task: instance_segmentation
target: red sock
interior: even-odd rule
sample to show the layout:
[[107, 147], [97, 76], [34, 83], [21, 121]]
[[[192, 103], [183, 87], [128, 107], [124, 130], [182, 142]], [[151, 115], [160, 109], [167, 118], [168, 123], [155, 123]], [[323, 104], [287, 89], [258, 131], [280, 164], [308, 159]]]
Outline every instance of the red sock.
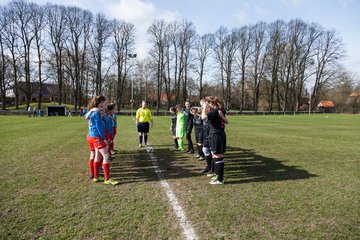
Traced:
[[94, 178], [96, 178], [96, 180], [99, 176], [99, 171], [101, 164], [100, 162], [94, 162]]
[[88, 164], [90, 175], [90, 176], [94, 176], [94, 159], [90, 159]]
[[103, 167], [104, 174], [105, 180], [106, 181], [110, 180], [109, 179], [109, 163], [105, 163], [102, 165]]

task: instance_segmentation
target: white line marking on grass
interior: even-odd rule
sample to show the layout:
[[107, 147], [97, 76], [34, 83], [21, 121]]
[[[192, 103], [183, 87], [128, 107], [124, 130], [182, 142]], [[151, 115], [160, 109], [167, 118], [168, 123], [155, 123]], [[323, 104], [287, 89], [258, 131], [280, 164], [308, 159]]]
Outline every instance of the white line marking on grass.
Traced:
[[183, 233], [186, 237], [186, 239], [193, 240], [197, 239], [197, 237], [193, 228], [189, 220], [187, 220], [185, 213], [182, 208], [177, 199], [170, 186], [166, 181], [157, 163], [158, 162], [156, 157], [154, 156], [153, 152], [149, 152], [148, 154], [150, 155], [155, 171], [160, 181], [161, 186], [163, 187], [177, 217], [183, 230]]

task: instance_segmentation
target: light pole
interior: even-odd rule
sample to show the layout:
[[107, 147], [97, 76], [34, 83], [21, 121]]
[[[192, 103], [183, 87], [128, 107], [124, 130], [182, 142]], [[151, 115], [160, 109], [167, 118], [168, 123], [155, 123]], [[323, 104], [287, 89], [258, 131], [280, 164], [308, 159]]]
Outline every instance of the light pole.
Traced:
[[[131, 116], [133, 116], [134, 99], [134, 76], [132, 76], [131, 79]], [[128, 54], [128, 57], [131, 59], [133, 59], [137, 57], [137, 54]]]
[[309, 116], [311, 113], [311, 106], [312, 108], [311, 98], [312, 92], [311, 94], [311, 90], [310, 88], [309, 97]]

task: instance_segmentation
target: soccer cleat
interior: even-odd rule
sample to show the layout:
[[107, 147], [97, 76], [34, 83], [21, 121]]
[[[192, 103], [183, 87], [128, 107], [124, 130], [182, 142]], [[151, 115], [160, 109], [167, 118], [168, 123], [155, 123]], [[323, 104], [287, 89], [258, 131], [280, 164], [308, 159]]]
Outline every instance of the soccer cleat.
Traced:
[[138, 144], [140, 145], [137, 147], [142, 148], [142, 144]]
[[213, 180], [209, 182], [211, 185], [223, 185], [224, 183], [224, 181]]
[[93, 178], [93, 182], [100, 182], [104, 181], [104, 178], [100, 176], [97, 178]]
[[120, 182], [110, 179], [108, 181], [104, 181], [104, 184], [107, 185], [116, 185]]
[[214, 173], [210, 171], [210, 172], [207, 173], [207, 177], [213, 177], [215, 174]]
[[215, 173], [212, 178], [211, 176], [211, 180], [217, 180], [217, 175]]
[[200, 161], [204, 160], [205, 159], [201, 156], [197, 159]]
[[199, 154], [195, 154], [194, 156], [195, 158], [199, 158], [201, 156]]

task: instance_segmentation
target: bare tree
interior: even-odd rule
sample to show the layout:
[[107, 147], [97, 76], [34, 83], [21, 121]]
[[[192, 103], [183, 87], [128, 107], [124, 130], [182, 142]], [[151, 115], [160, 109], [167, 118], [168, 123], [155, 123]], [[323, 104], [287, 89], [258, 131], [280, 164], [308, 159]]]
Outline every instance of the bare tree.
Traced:
[[103, 55], [104, 48], [106, 48], [106, 41], [108, 40], [112, 33], [112, 26], [110, 21], [106, 19], [105, 15], [103, 14], [99, 14], [99, 12], [96, 16], [94, 26], [94, 41], [93, 45], [90, 41], [90, 43], [92, 51], [92, 55], [96, 66], [96, 70], [95, 87], [96, 95], [100, 95], [102, 90], [102, 84], [104, 76], [102, 71]]
[[267, 35], [267, 25], [263, 22], [259, 22], [250, 29], [253, 33], [254, 40], [252, 43], [250, 53], [251, 51], [250, 60], [250, 75], [252, 80], [251, 84], [252, 86], [252, 90], [253, 110], [256, 112], [258, 109], [258, 105], [260, 97], [261, 92], [260, 91], [262, 82], [264, 78], [265, 72], [265, 64], [267, 56], [266, 47], [268, 33]]
[[15, 17], [15, 20], [18, 31], [19, 36], [22, 44], [21, 49], [21, 54], [23, 58], [24, 64], [25, 86], [26, 84], [24, 91], [26, 95], [26, 106], [28, 109], [30, 102], [32, 93], [31, 84], [30, 58], [31, 50], [31, 45], [33, 40], [35, 36], [33, 29], [30, 27], [30, 23], [33, 18], [35, 13], [31, 9], [34, 4], [26, 2], [22, 0], [17, 0], [10, 3], [9, 6], [11, 10]]
[[115, 51], [114, 57], [115, 59], [117, 71], [117, 90], [116, 95], [117, 111], [120, 111], [120, 107], [122, 106], [123, 102], [123, 96], [126, 83], [127, 75], [129, 71], [128, 60], [128, 54], [133, 54], [132, 52], [134, 47], [135, 41], [135, 28], [133, 24], [125, 22], [122, 22], [115, 20], [113, 25], [114, 27], [113, 33], [114, 35], [114, 43], [113, 47]]
[[237, 36], [239, 43], [239, 47], [238, 56], [235, 60], [240, 70], [241, 78], [240, 83], [241, 87], [240, 102], [240, 112], [242, 112], [244, 108], [245, 96], [245, 89], [246, 69], [247, 71], [246, 66], [251, 54], [250, 48], [253, 40], [252, 32], [248, 26], [245, 26], [235, 31], [238, 36]]
[[225, 79], [224, 74], [225, 64], [225, 45], [226, 37], [229, 35], [228, 30], [226, 27], [222, 26], [213, 34], [214, 40], [212, 46], [212, 48], [215, 54], [215, 60], [218, 65], [220, 74], [221, 94], [221, 100], [225, 102]]
[[206, 69], [205, 66], [206, 61], [210, 55], [211, 53], [211, 44], [213, 40], [213, 36], [210, 34], [206, 34], [197, 38], [196, 48], [196, 52], [197, 56], [196, 59], [198, 62], [198, 66], [196, 70], [197, 75], [198, 73], [199, 79], [199, 96], [201, 100], [203, 97], [203, 80]]
[[49, 23], [47, 26], [48, 33], [50, 38], [53, 49], [54, 50], [49, 52], [53, 55], [55, 60], [56, 78], [58, 86], [58, 103], [62, 105], [63, 99], [63, 90], [64, 68], [64, 64], [63, 60], [65, 53], [65, 49], [64, 45], [67, 37], [66, 32], [66, 26], [65, 24], [66, 20], [65, 15], [66, 17], [66, 8], [62, 6], [48, 4], [46, 7], [46, 12], [47, 20]]
[[338, 76], [337, 74], [342, 71], [338, 70], [341, 69], [340, 61], [344, 56], [344, 49], [342, 40], [338, 37], [338, 33], [334, 31], [323, 31], [319, 38], [317, 40], [315, 48], [315, 57], [316, 61], [315, 66], [315, 81], [313, 87], [311, 99], [311, 105], [313, 109], [315, 105], [319, 100], [319, 92], [323, 86]]
[[305, 87], [305, 84], [314, 73], [312, 68], [315, 63], [313, 59], [314, 55], [313, 48], [316, 39], [320, 36], [321, 30], [319, 26], [315, 24], [307, 25], [304, 41], [301, 45], [296, 57], [298, 60], [296, 67], [296, 74], [297, 76], [294, 83], [295, 87], [295, 105], [294, 110], [297, 111], [299, 110], [299, 105], [301, 101], [301, 97], [303, 96], [303, 91]]
[[41, 109], [42, 97], [43, 91], [42, 86], [43, 82], [47, 80], [47, 78], [43, 78], [42, 68], [43, 60], [43, 53], [45, 49], [44, 29], [45, 29], [47, 23], [45, 19], [45, 14], [44, 7], [33, 4], [32, 6], [31, 4], [31, 9], [34, 13], [33, 17], [30, 22], [35, 36], [35, 43], [37, 55], [38, 70], [39, 96], [38, 105], [38, 109]]
[[155, 20], [150, 26], [147, 31], [150, 35], [151, 37], [151, 41], [153, 45], [152, 48], [153, 48], [150, 54], [156, 63], [157, 67], [156, 68], [157, 84], [156, 107], [156, 113], [160, 112], [159, 111], [160, 103], [161, 99], [162, 89], [164, 79], [165, 67], [165, 52], [166, 30], [166, 24], [164, 20]]
[[[4, 49], [5, 47], [4, 40], [2, 34], [0, 34], [0, 52], [1, 56], [0, 61], [0, 93], [2, 105], [1, 104], [1, 109], [4, 110], [6, 109], [6, 100], [7, 82], [5, 76], [6, 76], [7, 64], [6, 57]], [[7, 16], [5, 15], [0, 14], [0, 32], [3, 32], [7, 23], [5, 17]], [[3, 9], [4, 8], [0, 7], [0, 13], [4, 13]]]
[[224, 71], [226, 79], [225, 91], [226, 89], [225, 96], [224, 107], [228, 110], [231, 106], [231, 92], [233, 80], [234, 71], [233, 69], [235, 62], [235, 55], [239, 48], [239, 43], [238, 36], [236, 30], [232, 30], [230, 34], [225, 37], [224, 45], [224, 52], [225, 56], [224, 60]]
[[272, 111], [273, 108], [274, 96], [276, 90], [277, 105], [277, 109], [280, 110], [280, 93], [278, 87], [279, 87], [278, 83], [280, 58], [285, 46], [284, 41], [284, 28], [285, 22], [278, 20], [269, 25], [270, 37], [268, 45], [270, 60], [270, 69], [271, 79], [269, 92], [268, 107], [268, 111]]
[[87, 44], [89, 41], [89, 35], [92, 22], [92, 13], [88, 11], [82, 10], [76, 7], [67, 7], [66, 23], [69, 30], [69, 39], [66, 43], [66, 48], [68, 60], [65, 65], [70, 76], [72, 80], [73, 90], [74, 109], [77, 110], [77, 107], [82, 104], [83, 94], [82, 89], [84, 81], [85, 63], [87, 51]]

